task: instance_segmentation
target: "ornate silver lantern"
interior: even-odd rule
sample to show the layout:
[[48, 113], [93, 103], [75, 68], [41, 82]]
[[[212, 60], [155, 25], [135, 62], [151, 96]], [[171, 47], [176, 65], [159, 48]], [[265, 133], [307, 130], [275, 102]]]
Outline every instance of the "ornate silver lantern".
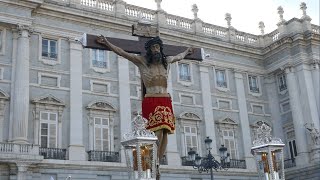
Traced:
[[258, 166], [258, 168], [260, 179], [267, 180], [285, 180], [284, 169], [283, 148], [285, 144], [284, 144], [280, 138], [275, 138], [271, 136], [271, 128], [267, 125], [264, 122], [257, 130], [257, 136], [255, 140], [253, 142], [253, 146], [251, 149], [251, 151], [255, 158]]
[[156, 170], [157, 148], [157, 138], [155, 134], [151, 131], [146, 129], [145, 126], [148, 121], [139, 114], [132, 120], [132, 132], [124, 134], [123, 138], [121, 143], [124, 148], [128, 170], [129, 176], [129, 180], [156, 180]]

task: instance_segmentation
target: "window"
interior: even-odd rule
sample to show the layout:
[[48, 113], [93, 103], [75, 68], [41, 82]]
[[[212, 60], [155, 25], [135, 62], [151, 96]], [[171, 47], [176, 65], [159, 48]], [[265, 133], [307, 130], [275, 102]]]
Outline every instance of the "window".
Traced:
[[279, 75], [278, 76], [278, 80], [279, 90], [280, 92], [286, 90], [287, 89], [286, 80], [285, 74], [284, 73]]
[[4, 55], [5, 51], [6, 41], [6, 29], [1, 27], [0, 28], [0, 55]]
[[93, 49], [92, 52], [92, 65], [93, 67], [102, 68], [107, 68], [108, 64], [107, 63], [106, 51], [97, 49]]
[[249, 82], [249, 86], [250, 92], [255, 93], [260, 93], [259, 86], [258, 78], [259, 77], [250, 75], [248, 76]]
[[223, 143], [224, 145], [227, 149], [230, 154], [230, 159], [236, 159], [238, 158], [237, 151], [236, 139], [235, 138], [234, 131], [232, 130], [222, 130], [223, 139]]
[[189, 153], [187, 152], [191, 150], [189, 149], [195, 150], [193, 151], [199, 152], [198, 149], [197, 132], [197, 131], [196, 127], [188, 126], [184, 126], [185, 143], [186, 151], [186, 155]]
[[46, 148], [56, 148], [57, 146], [57, 123], [58, 125], [57, 118], [57, 113], [47, 112], [40, 112], [40, 146]]
[[226, 71], [224, 70], [215, 70], [216, 74], [216, 83], [217, 87], [227, 88]]
[[110, 136], [109, 123], [109, 119], [97, 117], [95, 117], [94, 120], [94, 133], [95, 137], [94, 144], [94, 150], [101, 151], [110, 151]]
[[53, 60], [57, 60], [57, 42], [56, 40], [46, 39], [42, 39], [42, 57], [48, 59]]
[[287, 133], [287, 144], [289, 153], [290, 159], [294, 159], [297, 155], [297, 150], [295, 140], [295, 135], [293, 130], [289, 131]]
[[286, 113], [290, 112], [291, 108], [290, 106], [290, 102], [288, 101], [281, 103], [280, 106], [281, 111], [283, 114]]
[[191, 76], [190, 69], [190, 65], [185, 63], [179, 63], [179, 80], [183, 81], [187, 81], [191, 82]]
[[96, 101], [89, 103], [87, 107], [88, 112], [89, 130], [89, 149], [91, 150], [102, 151], [114, 151], [115, 147], [117, 152], [120, 148], [120, 147], [116, 145], [114, 147], [114, 138], [118, 138], [119, 137], [114, 137], [113, 128], [114, 130], [114, 115], [116, 111], [115, 109], [110, 103], [102, 101]]

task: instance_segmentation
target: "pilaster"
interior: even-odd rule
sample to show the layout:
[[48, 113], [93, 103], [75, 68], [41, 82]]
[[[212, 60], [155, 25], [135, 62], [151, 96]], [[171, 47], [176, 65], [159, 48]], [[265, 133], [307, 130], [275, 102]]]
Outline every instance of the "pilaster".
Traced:
[[255, 161], [254, 158], [251, 153], [251, 147], [252, 141], [249, 129], [250, 129], [249, 123], [247, 106], [246, 97], [242, 73], [238, 72], [235, 72], [236, 89], [237, 93], [238, 105], [239, 110], [240, 122], [242, 134], [242, 139], [244, 147], [244, 154], [246, 162], [247, 169], [256, 169]]
[[[176, 139], [177, 139], [176, 135], [177, 133], [177, 129], [174, 134], [172, 134], [168, 135], [168, 140], [166, 153], [167, 155], [168, 165], [176, 166], [180, 166], [181, 164], [181, 160], [180, 155], [178, 151], [177, 143]], [[172, 78], [171, 73], [172, 69], [169, 69], [168, 78], [167, 82], [168, 84], [167, 90], [168, 92], [171, 96], [172, 98], [173, 93], [172, 82]], [[175, 112], [174, 110], [174, 106], [172, 106], [173, 108], [173, 112]], [[174, 127], [177, 128], [177, 127], [178, 126]]]
[[18, 32], [16, 58], [15, 70], [15, 74], [13, 82], [14, 83], [13, 103], [13, 112], [12, 116], [13, 124], [12, 129], [13, 127], [13, 143], [29, 143], [27, 138], [28, 134], [28, 128], [29, 106], [29, 48], [29, 40], [31, 29], [29, 26], [19, 25], [17, 27]]
[[[118, 67], [119, 87], [119, 102], [120, 128], [120, 133], [121, 135], [125, 133], [127, 133], [131, 131], [131, 118], [132, 120], [131, 113], [130, 94], [129, 73], [129, 65], [128, 60], [120, 56], [117, 56], [118, 60]], [[121, 162], [124, 163], [126, 162], [125, 157], [124, 149], [122, 149], [121, 152]]]
[[[212, 100], [210, 84], [209, 70], [208, 67], [200, 66], [201, 94], [202, 94], [203, 110], [205, 126], [205, 131], [206, 137], [209, 137], [214, 140], [217, 139], [215, 133], [215, 123], [213, 115]], [[213, 144], [212, 142], [212, 154], [214, 155], [218, 155], [217, 152], [217, 144], [216, 140]]]
[[[311, 65], [311, 69], [312, 79], [314, 90], [315, 98], [317, 106], [317, 110], [319, 114], [320, 112], [320, 60], [314, 60], [314, 61]], [[320, 121], [320, 117], [319, 116], [319, 119]], [[320, 114], [318, 115], [320, 116]]]
[[118, 19], [119, 18], [125, 17], [125, 8], [126, 2], [125, 2], [122, 0], [115, 0], [114, 3], [115, 11], [115, 15]]
[[320, 130], [319, 114], [317, 108], [316, 98], [315, 93], [315, 89], [313, 85], [313, 79], [311, 71], [311, 66], [307, 64], [303, 64], [296, 68], [300, 69], [299, 70], [296, 74], [298, 78], [298, 84], [300, 91], [300, 101], [303, 105], [303, 116], [305, 120], [305, 123], [310, 122], [308, 123], [313, 123], [316, 128]]
[[70, 133], [69, 156], [69, 160], [85, 160], [86, 158], [85, 149], [83, 143], [83, 120], [82, 115], [83, 115], [82, 111], [83, 107], [82, 96], [82, 51], [83, 49], [81, 44], [72, 40], [69, 41], [70, 49]]
[[297, 147], [298, 156], [296, 158], [296, 162], [298, 166], [301, 165], [305, 165], [309, 162], [308, 151], [308, 146], [307, 142], [306, 131], [304, 127], [305, 122], [304, 121], [301, 104], [299, 97], [300, 97], [299, 92], [296, 76], [295, 76], [293, 67], [289, 65], [285, 67], [286, 76], [289, 95], [293, 121], [295, 136]]
[[268, 97], [269, 106], [271, 113], [271, 118], [273, 126], [273, 130], [274, 136], [281, 139], [282, 140], [284, 140], [283, 128], [281, 120], [281, 115], [279, 107], [279, 103], [278, 88], [276, 82], [276, 76], [274, 75], [270, 75], [272, 76], [267, 77], [265, 81], [267, 95]]

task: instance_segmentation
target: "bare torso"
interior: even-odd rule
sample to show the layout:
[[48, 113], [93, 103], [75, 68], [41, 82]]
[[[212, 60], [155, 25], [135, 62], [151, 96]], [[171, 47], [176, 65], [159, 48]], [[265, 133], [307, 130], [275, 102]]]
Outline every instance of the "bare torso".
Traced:
[[140, 71], [141, 77], [146, 89], [146, 93], [148, 97], [153, 95], [158, 96], [168, 96], [167, 91], [167, 86], [168, 72], [161, 63], [153, 63], [148, 66], [146, 63], [137, 64]]

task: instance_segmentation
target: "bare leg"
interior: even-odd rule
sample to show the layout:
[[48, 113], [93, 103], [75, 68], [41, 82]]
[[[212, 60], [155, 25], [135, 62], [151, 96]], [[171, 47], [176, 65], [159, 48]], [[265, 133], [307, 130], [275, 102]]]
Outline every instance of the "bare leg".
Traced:
[[160, 161], [162, 158], [166, 150], [167, 144], [167, 140], [168, 142], [167, 137], [167, 130], [163, 129], [156, 131], [155, 133], [158, 138], [159, 143], [158, 146], [159, 144], [158, 151], [158, 160]]

